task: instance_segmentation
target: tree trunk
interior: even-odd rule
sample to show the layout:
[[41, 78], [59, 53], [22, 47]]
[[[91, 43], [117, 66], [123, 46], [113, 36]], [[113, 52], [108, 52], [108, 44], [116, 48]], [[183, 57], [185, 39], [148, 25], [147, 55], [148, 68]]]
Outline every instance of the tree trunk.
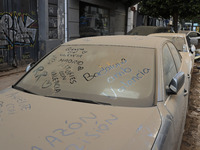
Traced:
[[178, 10], [175, 10], [173, 14], [173, 25], [175, 33], [178, 33]]
[[194, 21], [192, 21], [192, 26], [191, 31], [193, 31], [194, 23]]

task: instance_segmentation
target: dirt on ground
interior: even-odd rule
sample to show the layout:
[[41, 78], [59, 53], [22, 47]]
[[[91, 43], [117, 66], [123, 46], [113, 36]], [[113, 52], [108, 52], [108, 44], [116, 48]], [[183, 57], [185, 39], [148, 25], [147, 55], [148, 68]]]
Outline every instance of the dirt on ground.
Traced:
[[196, 69], [196, 66], [200, 66], [200, 62], [195, 62], [194, 69], [192, 75], [190, 91], [189, 99], [188, 104], [188, 111], [186, 120], [185, 129], [184, 133], [180, 150], [200, 150], [200, 70]]

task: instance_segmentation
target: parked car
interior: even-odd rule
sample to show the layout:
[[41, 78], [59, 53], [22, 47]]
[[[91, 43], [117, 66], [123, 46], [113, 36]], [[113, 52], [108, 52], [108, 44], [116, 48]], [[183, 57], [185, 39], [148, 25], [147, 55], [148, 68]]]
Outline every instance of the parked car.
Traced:
[[99, 37], [94, 37], [78, 39], [64, 44], [50, 53], [35, 64], [16, 84], [9, 88], [0, 92], [0, 149], [5, 150], [17, 149], [18, 150], [51, 150], [55, 149], [72, 150], [134, 150], [132, 149], [141, 150], [174, 150], [179, 149], [182, 137], [185, 121], [188, 102], [189, 81], [188, 74], [189, 69], [186, 63], [186, 59], [190, 59], [190, 57], [183, 59], [171, 41], [167, 39], [163, 38], [143, 36], [103, 36]]
[[139, 26], [132, 29], [132, 30], [127, 33], [127, 35], [148, 35], [152, 33], [173, 33], [174, 31], [169, 27], [165, 27], [149, 26]]
[[192, 71], [193, 70], [195, 54], [196, 49], [194, 45], [190, 43], [190, 39], [189, 38], [186, 34], [180, 33], [158, 33], [156, 34], [150, 34], [149, 36], [161, 37], [165, 38], [170, 39], [175, 46], [181, 54], [184, 59], [185, 55], [187, 55], [186, 57], [190, 56], [190, 59], [185, 59], [189, 62], [186, 63], [189, 65], [190, 71], [190, 75]]
[[191, 38], [195, 38], [200, 39], [200, 33], [196, 31], [184, 31], [180, 30], [179, 33], [183, 33], [190, 37]]
[[186, 34], [191, 38], [195, 38], [200, 39], [200, 33], [196, 31], [190, 31]]
[[181, 33], [185, 33], [190, 39], [191, 43], [195, 45], [198, 50], [200, 50], [200, 33], [196, 31], [178, 31]]

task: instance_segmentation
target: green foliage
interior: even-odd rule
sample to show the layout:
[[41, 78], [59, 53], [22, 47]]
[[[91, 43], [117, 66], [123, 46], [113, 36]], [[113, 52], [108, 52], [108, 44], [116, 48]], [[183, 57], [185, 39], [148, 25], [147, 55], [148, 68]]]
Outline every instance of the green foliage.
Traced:
[[142, 0], [140, 3], [141, 9], [140, 7], [140, 12], [143, 14], [148, 15], [153, 17], [157, 17], [168, 18], [176, 13], [182, 18], [190, 18], [198, 15], [199, 13], [200, 15], [200, 0]]

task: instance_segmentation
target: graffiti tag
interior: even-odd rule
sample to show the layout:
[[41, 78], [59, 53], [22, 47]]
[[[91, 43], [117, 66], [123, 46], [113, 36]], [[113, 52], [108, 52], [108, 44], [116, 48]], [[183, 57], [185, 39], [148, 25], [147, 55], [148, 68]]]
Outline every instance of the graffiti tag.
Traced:
[[6, 47], [15, 45], [24, 46], [26, 45], [31, 46], [33, 45], [36, 39], [36, 37], [37, 29], [35, 28], [30, 27], [37, 22], [36, 21], [27, 15], [23, 14], [18, 15], [15, 13], [12, 14], [5, 14], [1, 15], [0, 13], [0, 36], [1, 34], [0, 43], [0, 48], [6, 48]]

